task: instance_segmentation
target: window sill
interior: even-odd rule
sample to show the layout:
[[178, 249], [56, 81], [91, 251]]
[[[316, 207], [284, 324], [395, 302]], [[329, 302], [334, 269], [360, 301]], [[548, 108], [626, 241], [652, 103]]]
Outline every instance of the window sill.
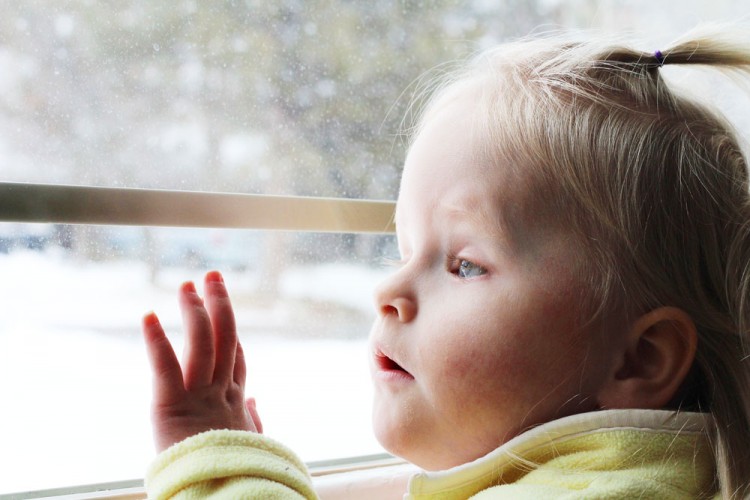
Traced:
[[[389, 457], [378, 457], [368, 457], [363, 461], [338, 461], [334, 464], [318, 463], [309, 465], [314, 487], [321, 500], [347, 500], [354, 498], [361, 500], [376, 500], [401, 499], [406, 489], [409, 477], [417, 471], [417, 467], [400, 459]], [[33, 499], [80, 500], [142, 500], [146, 498], [145, 492], [140, 479], [118, 483], [114, 483], [14, 494], [8, 496], [0, 494], [0, 498], [10, 498], [17, 500]]]

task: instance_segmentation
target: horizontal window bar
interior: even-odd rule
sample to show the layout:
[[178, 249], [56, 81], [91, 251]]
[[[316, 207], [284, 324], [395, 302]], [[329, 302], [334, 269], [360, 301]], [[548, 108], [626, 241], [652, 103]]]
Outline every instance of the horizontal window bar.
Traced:
[[259, 229], [322, 232], [361, 233], [390, 233], [394, 231], [393, 220], [395, 202], [391, 201], [202, 192], [124, 188], [115, 188], [0, 182], [0, 221], [72, 224], [85, 224]]
[[310, 472], [311, 476], [315, 477], [357, 470], [379, 468], [408, 463], [404, 459], [398, 458], [386, 453], [376, 454], [325, 460], [310, 462], [306, 464]]
[[78, 500], [89, 499], [108, 499], [110, 500], [141, 499], [145, 498], [143, 484], [143, 480], [129, 480], [89, 485], [83, 485], [10, 494], [8, 495], [0, 495], [0, 500], [20, 500], [50, 498], [61, 499], [74, 499]]
[[[126, 500], [145, 498], [142, 480], [128, 480], [115, 482], [75, 486], [2, 495], [0, 493], [0, 500], [8, 499], [17, 500], [42, 498], [71, 499], [91, 499]], [[316, 477], [333, 474], [386, 467], [407, 463], [402, 459], [396, 458], [388, 454], [378, 454], [312, 462], [307, 463], [311, 476]]]

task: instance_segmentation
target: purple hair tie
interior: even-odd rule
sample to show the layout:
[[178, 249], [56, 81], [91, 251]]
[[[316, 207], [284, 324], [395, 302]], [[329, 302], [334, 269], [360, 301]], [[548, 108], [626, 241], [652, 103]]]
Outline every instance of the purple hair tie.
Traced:
[[658, 66], [659, 67], [663, 67], [665, 58], [661, 51], [657, 49], [654, 53], [654, 56], [657, 62]]

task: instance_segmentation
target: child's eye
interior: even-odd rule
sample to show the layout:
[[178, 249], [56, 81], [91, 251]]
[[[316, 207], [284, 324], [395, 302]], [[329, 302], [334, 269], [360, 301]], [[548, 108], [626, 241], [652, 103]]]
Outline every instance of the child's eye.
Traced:
[[487, 270], [481, 266], [467, 260], [463, 259], [460, 262], [458, 270], [458, 276], [462, 278], [470, 278], [486, 274]]

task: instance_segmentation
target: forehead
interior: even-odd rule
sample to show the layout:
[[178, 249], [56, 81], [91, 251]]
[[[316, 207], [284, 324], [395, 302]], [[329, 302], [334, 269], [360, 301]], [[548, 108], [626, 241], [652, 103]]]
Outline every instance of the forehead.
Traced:
[[485, 112], [471, 93], [465, 93], [447, 100], [430, 110], [408, 154], [404, 170], [396, 215], [397, 227], [410, 224], [408, 219], [413, 217], [444, 218], [451, 220], [467, 220], [482, 226], [486, 230], [501, 232], [504, 237], [518, 233], [517, 238], [523, 238], [523, 228], [529, 229], [533, 222], [531, 218], [535, 212], [530, 195], [530, 179], [518, 167], [494, 154]]

